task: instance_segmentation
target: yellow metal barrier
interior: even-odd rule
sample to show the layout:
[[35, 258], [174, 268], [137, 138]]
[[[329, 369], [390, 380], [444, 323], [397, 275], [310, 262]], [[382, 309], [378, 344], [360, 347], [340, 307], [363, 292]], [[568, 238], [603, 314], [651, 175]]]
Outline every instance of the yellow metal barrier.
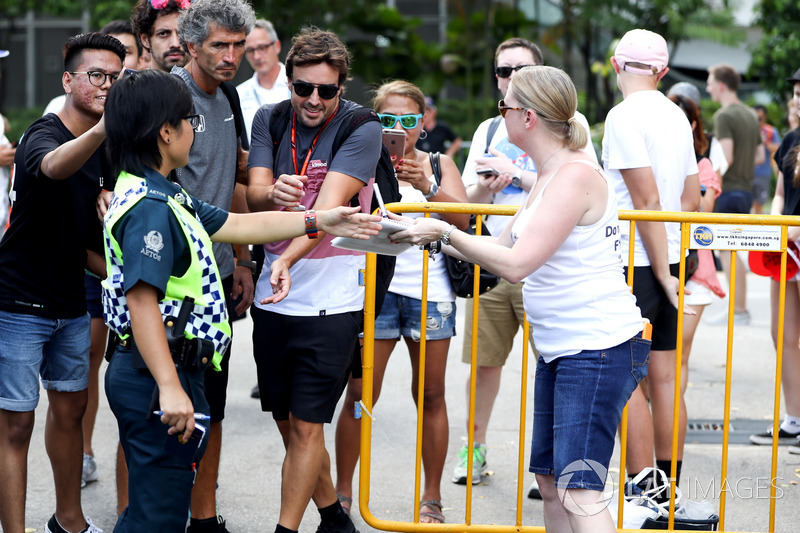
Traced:
[[[466, 532], [470, 533], [545, 532], [544, 526], [526, 526], [522, 524], [522, 514], [527, 388], [528, 375], [529, 327], [525, 322], [522, 360], [515, 524], [472, 524], [472, 454], [468, 454], [465, 519], [463, 523], [431, 524], [419, 523], [419, 510], [415, 502], [420, 502], [421, 455], [425, 353], [428, 251], [423, 251], [423, 266], [420, 352], [413, 523], [378, 519], [370, 509], [370, 478], [372, 430], [372, 399], [373, 395], [375, 254], [367, 254], [363, 360], [362, 402], [366, 415], [362, 419], [359, 489], [359, 508], [366, 524], [381, 530], [401, 532]], [[660, 221], [681, 224], [681, 244], [679, 309], [683, 309], [686, 266], [684, 252], [690, 248], [691, 224], [728, 224], [742, 226], [780, 226], [781, 275], [777, 337], [777, 352], [772, 433], [777, 435], [780, 418], [780, 402], [787, 257], [787, 235], [789, 226], [800, 226], [800, 217], [701, 213], [620, 211], [620, 222], [629, 221], [632, 236], [637, 221]], [[719, 522], [719, 531], [725, 531], [726, 492], [730, 419], [733, 326], [736, 265], [736, 249], [731, 249], [731, 280], [729, 284], [729, 294], [724, 402], [724, 411]], [[484, 215], [513, 215], [518, 207], [480, 204], [420, 203], [409, 204], [397, 203], [387, 206], [394, 213], [466, 213]], [[672, 457], [677, 456], [682, 352], [683, 313], [678, 313], [673, 423]], [[473, 298], [473, 316], [468, 433], [467, 447], [471, 450], [474, 442], [474, 402], [476, 378], [478, 299]], [[778, 439], [772, 445], [770, 481], [769, 532], [775, 531], [775, 517]], [[627, 450], [627, 406], [620, 425], [620, 477], [624, 478]], [[674, 528], [675, 498], [670, 501], [669, 530]], [[669, 473], [673, 495], [676, 483], [676, 462]], [[622, 524], [623, 498], [618, 498], [617, 523]], [[628, 285], [633, 284], [633, 268], [628, 268]], [[633, 248], [629, 250], [628, 264], [633, 265]], [[480, 217], [476, 233], [481, 234]], [[477, 274], [474, 294], [478, 294]], [[624, 529], [618, 531], [646, 531]]]

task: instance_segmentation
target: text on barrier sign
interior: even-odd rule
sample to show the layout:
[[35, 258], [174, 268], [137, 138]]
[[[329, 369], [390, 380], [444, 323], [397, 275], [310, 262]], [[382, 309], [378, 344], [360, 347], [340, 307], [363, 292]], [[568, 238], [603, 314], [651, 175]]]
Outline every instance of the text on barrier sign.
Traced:
[[781, 226], [744, 225], [722, 224], [691, 224], [690, 249], [740, 250], [780, 251], [781, 233]]

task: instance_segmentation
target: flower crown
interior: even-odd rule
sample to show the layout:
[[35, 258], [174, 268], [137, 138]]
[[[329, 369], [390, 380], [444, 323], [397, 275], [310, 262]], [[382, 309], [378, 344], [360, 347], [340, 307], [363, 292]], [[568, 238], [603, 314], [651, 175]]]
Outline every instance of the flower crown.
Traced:
[[[151, 6], [155, 9], [162, 9], [166, 7], [170, 2], [170, 0], [150, 0]], [[180, 9], [184, 10], [189, 8], [192, 0], [175, 0], [175, 2]]]

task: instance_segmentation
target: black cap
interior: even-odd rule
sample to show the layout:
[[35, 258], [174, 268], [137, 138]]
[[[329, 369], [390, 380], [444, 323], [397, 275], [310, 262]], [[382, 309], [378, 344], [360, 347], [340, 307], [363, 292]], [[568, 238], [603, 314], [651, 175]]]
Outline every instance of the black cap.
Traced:
[[796, 70], [791, 78], [787, 78], [787, 82], [793, 85], [795, 83], [800, 82], [800, 69], [799, 69], [797, 70]]

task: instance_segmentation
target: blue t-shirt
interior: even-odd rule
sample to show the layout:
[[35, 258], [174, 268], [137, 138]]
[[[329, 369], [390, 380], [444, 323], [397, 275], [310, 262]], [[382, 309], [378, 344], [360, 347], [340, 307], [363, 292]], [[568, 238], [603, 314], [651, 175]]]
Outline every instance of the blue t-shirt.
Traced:
[[[170, 276], [182, 276], [191, 264], [191, 250], [179, 222], [165, 200], [165, 196], [174, 196], [181, 190], [178, 185], [169, 181], [154, 170], [149, 169], [145, 172], [148, 188], [147, 196], [138, 202], [120, 221], [112, 230], [122, 250], [126, 292], [141, 281], [155, 287], [159, 293], [159, 299], [163, 299]], [[228, 212], [191, 197], [191, 205], [199, 220], [210, 236], [218, 231], [227, 220]]]

